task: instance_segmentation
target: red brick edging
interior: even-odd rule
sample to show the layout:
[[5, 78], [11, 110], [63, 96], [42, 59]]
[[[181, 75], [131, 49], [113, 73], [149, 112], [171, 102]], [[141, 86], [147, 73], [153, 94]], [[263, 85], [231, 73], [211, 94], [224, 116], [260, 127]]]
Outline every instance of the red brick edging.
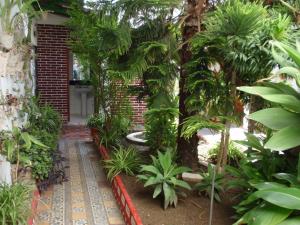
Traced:
[[31, 212], [32, 214], [30, 218], [29, 218], [27, 223], [29, 224], [27, 225], [33, 225], [34, 223], [34, 216], [37, 210], [38, 202], [40, 198], [40, 194], [38, 190], [35, 190], [33, 194], [33, 198], [31, 202]]
[[[122, 180], [120, 176], [118, 175], [113, 179], [112, 184], [112, 189], [117, 202], [118, 203], [126, 225], [143, 225], [142, 221], [130, 197]], [[98, 149], [103, 159], [108, 159], [110, 158], [107, 150], [104, 146], [100, 145], [99, 144], [99, 139], [95, 132], [92, 132], [93, 138], [98, 147]]]

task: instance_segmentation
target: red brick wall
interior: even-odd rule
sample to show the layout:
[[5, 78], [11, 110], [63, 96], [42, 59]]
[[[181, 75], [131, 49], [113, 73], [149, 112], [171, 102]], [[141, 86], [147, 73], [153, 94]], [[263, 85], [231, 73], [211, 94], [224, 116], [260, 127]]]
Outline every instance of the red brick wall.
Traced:
[[[69, 50], [66, 42], [69, 37], [69, 32], [66, 27], [58, 25], [53, 25], [39, 24], [37, 27], [37, 38], [38, 36], [37, 45], [37, 89], [41, 104], [47, 103], [52, 105], [55, 109], [59, 111], [63, 118], [64, 122], [69, 121]], [[135, 96], [131, 96], [130, 99], [133, 109], [133, 124], [144, 124], [143, 115], [146, 110], [146, 102], [139, 102]], [[133, 83], [137, 86], [138, 81]]]
[[[133, 124], [137, 125], [138, 124], [144, 125], [144, 120], [143, 116], [147, 109], [147, 105], [146, 102], [142, 101], [139, 101], [136, 96], [130, 96], [129, 98], [132, 105], [133, 111]], [[139, 80], [138, 80], [131, 84], [137, 86], [142, 85]]]
[[69, 36], [69, 32], [67, 28], [63, 26], [55, 25], [48, 25], [44, 24], [42, 25], [38, 24], [37, 27], [37, 89], [40, 99], [41, 104], [47, 103], [52, 105], [56, 109], [60, 112], [65, 122], [69, 121], [69, 50], [66, 43]]

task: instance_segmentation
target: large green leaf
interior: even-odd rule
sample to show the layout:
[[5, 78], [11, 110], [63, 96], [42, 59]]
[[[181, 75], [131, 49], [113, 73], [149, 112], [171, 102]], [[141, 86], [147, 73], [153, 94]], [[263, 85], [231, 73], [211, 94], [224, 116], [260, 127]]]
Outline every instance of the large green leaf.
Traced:
[[289, 94], [285, 94], [287, 93], [281, 89], [278, 89], [273, 87], [269, 87], [257, 86], [253, 87], [243, 86], [244, 87], [239, 87], [238, 90], [245, 92], [250, 94], [257, 95], [267, 100], [275, 103], [280, 104], [288, 108], [297, 112], [300, 112], [300, 100], [294, 96]]
[[162, 185], [160, 184], [161, 185], [157, 185], [155, 189], [153, 194], [153, 198], [156, 198], [162, 191]]
[[171, 193], [172, 195], [171, 190], [172, 188], [166, 183], [164, 181], [163, 185], [163, 189], [164, 197], [165, 201], [164, 199], [164, 209], [166, 209], [170, 203]]
[[265, 95], [282, 94], [282, 91], [279, 90], [274, 88], [269, 87], [257, 86], [253, 87], [247, 86], [241, 86], [243, 87], [238, 87], [237, 89], [244, 92], [255, 95], [261, 96]]
[[296, 147], [300, 145], [300, 125], [296, 126], [293, 126], [287, 127], [273, 134], [273, 135], [268, 141], [265, 146], [267, 148], [278, 151], [281, 151], [289, 149]]
[[277, 225], [299, 225], [300, 223], [300, 217], [299, 216], [297, 217], [290, 218], [284, 221]]
[[300, 189], [296, 188], [272, 188], [270, 189], [266, 189], [258, 191], [253, 194], [256, 198], [261, 198], [268, 202], [273, 204], [284, 208], [296, 210], [300, 210]]
[[300, 66], [300, 53], [297, 51], [298, 50], [290, 46], [280, 42], [274, 42], [273, 45], [284, 51], [288, 53], [289, 57], [296, 63], [299, 68]]
[[253, 209], [248, 212], [238, 221], [233, 225], [245, 224], [243, 223], [245, 223], [249, 225], [276, 225], [280, 223], [286, 219], [290, 214], [292, 210], [282, 208], [274, 205], [268, 204], [267, 205], [261, 206], [258, 207]]
[[291, 95], [299, 99], [300, 99], [300, 95], [299, 92], [298, 92], [293, 88], [289, 85], [285, 83], [281, 82], [277, 83], [270, 82], [266, 82], [265, 81], [264, 86], [274, 88], [281, 91], [283, 95], [284, 94]]
[[178, 186], [186, 189], [191, 190], [191, 189], [190, 185], [186, 182], [181, 180], [179, 180], [174, 177], [173, 176], [170, 180], [171, 182], [174, 186]]
[[144, 185], [144, 187], [147, 187], [153, 185], [158, 184], [162, 182], [162, 179], [158, 177], [150, 177], [146, 182]]
[[244, 141], [236, 140], [234, 142], [238, 143], [245, 146], [253, 148], [259, 150], [264, 150], [264, 147], [261, 142], [259, 138], [254, 135], [250, 133], [245, 133], [245, 134], [247, 138], [248, 139]]
[[286, 181], [291, 184], [293, 185], [297, 184], [297, 179], [295, 175], [287, 173], [275, 173], [277, 174], [272, 175], [276, 178], [280, 180], [282, 180]]
[[281, 69], [280, 68], [279, 73], [283, 73], [288, 75], [294, 78], [296, 81], [299, 87], [300, 85], [300, 70], [294, 67], [285, 67]]
[[296, 124], [300, 124], [300, 114], [290, 112], [284, 109], [280, 108], [270, 108], [262, 110], [256, 112], [249, 115], [249, 119], [257, 121], [257, 122], [261, 123], [269, 128], [276, 130], [279, 130], [292, 125]]
[[141, 167], [141, 172], [148, 172], [152, 173], [156, 175], [156, 174], [160, 174], [160, 172], [157, 168], [152, 165], [144, 165], [142, 166]]
[[300, 100], [294, 96], [285, 94], [271, 94], [269, 95], [264, 95], [260, 96], [267, 100], [281, 105], [287, 107], [287, 108], [296, 112], [300, 112]]
[[160, 153], [162, 152], [158, 152], [158, 157], [160, 164], [161, 165], [163, 169], [164, 175], [166, 175], [166, 173], [171, 166], [172, 164], [172, 157], [170, 152], [168, 151], [166, 152], [165, 153], [165, 154]]
[[284, 185], [279, 183], [273, 182], [259, 182], [261, 183], [251, 184], [251, 185], [257, 189], [259, 190], [263, 190], [275, 188], [282, 188], [287, 186]]

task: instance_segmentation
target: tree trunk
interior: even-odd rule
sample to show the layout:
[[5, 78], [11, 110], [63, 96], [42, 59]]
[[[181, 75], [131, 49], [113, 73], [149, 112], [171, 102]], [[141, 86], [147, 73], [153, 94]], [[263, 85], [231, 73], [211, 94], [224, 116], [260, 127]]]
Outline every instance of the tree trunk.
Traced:
[[187, 140], [181, 137], [182, 124], [184, 120], [192, 115], [192, 114], [188, 112], [186, 105], [186, 100], [190, 94], [186, 89], [186, 84], [188, 76], [188, 72], [184, 67], [185, 64], [191, 60], [192, 55], [190, 51], [188, 42], [196, 33], [200, 31], [200, 26], [201, 16], [204, 10], [205, 6], [205, 0], [186, 0], [184, 23], [182, 30], [182, 37], [183, 45], [181, 51], [181, 66], [179, 86], [179, 110], [180, 114], [179, 118], [178, 137], [178, 152], [182, 163], [193, 168], [196, 168], [198, 163], [198, 156], [197, 149], [198, 141], [196, 133], [191, 139]]

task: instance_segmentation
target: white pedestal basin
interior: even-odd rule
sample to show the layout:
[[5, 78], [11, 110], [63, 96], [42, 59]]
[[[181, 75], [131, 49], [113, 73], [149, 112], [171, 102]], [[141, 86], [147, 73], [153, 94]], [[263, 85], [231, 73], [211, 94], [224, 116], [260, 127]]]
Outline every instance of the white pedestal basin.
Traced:
[[92, 92], [92, 86], [82, 85], [76, 85], [75, 87], [75, 91], [81, 95], [81, 115], [82, 117], [86, 117], [87, 115], [87, 98], [88, 94]]

